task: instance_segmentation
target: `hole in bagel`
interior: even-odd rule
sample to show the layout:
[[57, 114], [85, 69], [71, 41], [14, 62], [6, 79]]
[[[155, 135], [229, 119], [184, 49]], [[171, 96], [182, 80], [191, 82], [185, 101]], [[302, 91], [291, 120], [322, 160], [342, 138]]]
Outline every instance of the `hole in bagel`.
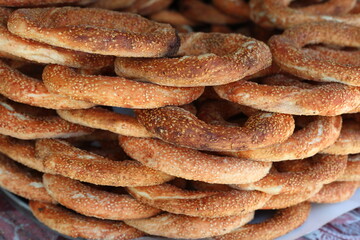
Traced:
[[277, 210], [257, 210], [256, 212], [255, 210], [255, 215], [252, 221], [249, 222], [249, 224], [256, 224], [261, 223], [271, 218], [275, 215], [276, 211]]

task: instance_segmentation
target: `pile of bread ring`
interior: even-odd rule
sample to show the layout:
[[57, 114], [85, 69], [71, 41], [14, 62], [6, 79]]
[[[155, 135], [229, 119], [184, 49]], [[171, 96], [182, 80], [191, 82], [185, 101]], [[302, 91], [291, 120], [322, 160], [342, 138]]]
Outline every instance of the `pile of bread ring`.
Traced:
[[[65, 235], [90, 239], [133, 239], [148, 235], [185, 239], [212, 238], [217, 240], [274, 239], [300, 226], [308, 216], [312, 203], [335, 203], [349, 199], [360, 186], [360, 1], [353, 0], [305, 1], [277, 0], [177, 0], [0, 0], [0, 187], [27, 199], [35, 217], [49, 227]], [[271, 216], [262, 222], [251, 222], [255, 213], [271, 210]]]

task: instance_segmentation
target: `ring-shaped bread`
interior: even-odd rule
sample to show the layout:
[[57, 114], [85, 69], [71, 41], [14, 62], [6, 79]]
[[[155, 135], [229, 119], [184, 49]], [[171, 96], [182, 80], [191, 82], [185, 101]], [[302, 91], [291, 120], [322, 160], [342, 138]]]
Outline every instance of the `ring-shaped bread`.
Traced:
[[40, 172], [45, 172], [45, 170], [42, 161], [35, 156], [35, 145], [34, 141], [22, 140], [3, 135], [0, 135], [0, 152], [15, 161], [32, 169], [36, 170]]
[[8, 21], [8, 27], [9, 31], [21, 37], [45, 43], [56, 46], [79, 51], [104, 55], [110, 55], [126, 57], [160, 57], [166, 55], [172, 55], [178, 50], [179, 40], [174, 28], [167, 24], [163, 24], [148, 20], [138, 15], [130, 13], [112, 11], [103, 9], [91, 8], [61, 7], [63, 8], [43, 8], [19, 9], [13, 12]]
[[215, 240], [252, 240], [256, 239], [267, 240], [271, 240], [281, 236], [297, 228], [305, 222], [309, 214], [311, 209], [311, 205], [306, 202], [285, 209], [277, 210], [274, 216], [262, 222], [253, 224], [247, 224], [242, 227], [222, 236], [215, 237]]
[[360, 65], [346, 64], [340, 60], [338, 63], [337, 59], [322, 59], [316, 58], [301, 49], [308, 44], [317, 44], [321, 43], [326, 44], [357, 48], [360, 47], [360, 28], [353, 26], [341, 23], [329, 21], [322, 22], [316, 22], [298, 25], [286, 30], [280, 35], [273, 36], [269, 41], [269, 45], [273, 55], [274, 62], [283, 70], [304, 79], [326, 82], [336, 82], [354, 86], [360, 86]]
[[175, 57], [169, 58], [117, 58], [115, 62], [115, 70], [118, 75], [129, 77], [162, 85], [183, 87], [206, 86], [220, 85], [236, 81], [245, 77], [253, 74], [271, 65], [271, 54], [267, 45], [260, 41], [240, 34], [206, 33], [196, 33], [179, 34], [181, 41], [180, 48]]
[[276, 112], [297, 115], [313, 115], [332, 116], [350, 112], [359, 106], [360, 98], [360, 87], [346, 85], [339, 83], [335, 83], [313, 84], [301, 81], [295, 77], [278, 74], [261, 79], [260, 83], [249, 81], [239, 81], [219, 86], [215, 86], [214, 89], [221, 98], [244, 105], [265, 111]]
[[335, 143], [339, 137], [342, 126], [342, 120], [341, 116], [328, 117], [318, 116], [312, 119], [302, 128], [294, 132], [288, 139], [281, 143], [272, 145], [268, 147], [250, 150], [233, 152], [222, 152], [223, 154], [242, 158], [246, 158], [258, 161], [273, 162], [307, 158], [312, 156]]
[[343, 175], [338, 178], [337, 181], [360, 181], [360, 154], [356, 154], [354, 155], [348, 155], [348, 159], [347, 166]]
[[20, 58], [41, 63], [55, 64], [59, 64], [77, 68], [96, 69], [112, 65], [114, 60], [114, 58], [110, 56], [104, 56], [75, 51], [53, 46], [28, 39], [22, 38], [9, 32], [7, 25], [8, 19], [12, 12], [10, 9], [0, 8], [0, 51], [10, 55], [9, 58]]
[[320, 184], [321, 185], [314, 185], [306, 188], [299, 192], [295, 193], [286, 194], [286, 193], [274, 195], [270, 198], [262, 208], [263, 209], [282, 209], [290, 207], [301, 203], [306, 201], [312, 197], [320, 191], [324, 185]]
[[[250, 115], [244, 126], [237, 126], [213, 124], [204, 122], [188, 111], [178, 107], [170, 106], [161, 108], [155, 109], [136, 110], [137, 118], [140, 123], [144, 125], [146, 129], [157, 137], [165, 141], [178, 145], [200, 150], [217, 151], [236, 151], [259, 148], [282, 142], [286, 140], [293, 133], [295, 124], [292, 115], [253, 111]], [[237, 113], [241, 112], [242, 108], [239, 108]]]
[[41, 112], [43, 109], [17, 103], [11, 102], [7, 99], [0, 97], [0, 134], [6, 135], [21, 139], [53, 138], [65, 138], [79, 136], [91, 133], [93, 130], [89, 128], [68, 122], [56, 115], [36, 116], [36, 111]]
[[293, 0], [251, 0], [249, 5], [250, 5], [251, 19], [258, 24], [264, 27], [273, 27], [285, 29], [299, 24], [323, 21], [328, 21], [341, 22], [358, 26], [360, 25], [360, 17], [356, 14], [351, 14], [349, 13], [355, 5], [356, 1], [352, 0], [331, 0], [304, 7], [300, 7], [294, 8], [289, 6]]
[[142, 203], [176, 214], [182, 214], [190, 216], [205, 217], [214, 218], [227, 216], [240, 215], [254, 211], [263, 207], [270, 198], [271, 195], [257, 191], [241, 191], [233, 189], [228, 191], [187, 190], [179, 188], [170, 184], [163, 184], [159, 185], [146, 187], [128, 187], [127, 189], [130, 194]]
[[49, 195], [44, 187], [42, 180], [42, 175], [41, 173], [17, 163], [11, 159], [0, 153], [0, 186], [5, 189], [15, 194], [27, 199], [32, 200], [38, 201], [55, 203], [56, 201]]
[[313, 196], [308, 200], [309, 202], [320, 203], [335, 203], [345, 201], [351, 198], [354, 194], [358, 187], [358, 182], [347, 181], [341, 182], [343, 181], [338, 181], [327, 184], [325, 184], [319, 192]]
[[161, 210], [142, 204], [127, 194], [122, 194], [99, 189], [94, 186], [85, 184], [78, 181], [60, 175], [44, 174], [43, 177], [43, 183], [47, 191], [58, 203], [83, 215], [93, 217], [104, 219], [115, 220], [147, 218], [158, 214]]
[[335, 181], [341, 176], [342, 176], [346, 168], [347, 160], [347, 156], [335, 155], [315, 155], [314, 157], [307, 159], [281, 162], [277, 163], [276, 169], [281, 169], [279, 170], [270, 171], [268, 175], [257, 182], [245, 184], [232, 185], [233, 187], [244, 190], [256, 190], [265, 192], [270, 194], [291, 193], [301, 192], [304, 188], [316, 185], [326, 184]]
[[153, 235], [171, 238], [179, 238], [194, 239], [210, 237], [224, 234], [232, 231], [244, 225], [253, 219], [254, 214], [253, 212], [237, 216], [232, 216], [217, 218], [194, 217], [169, 213], [163, 213], [153, 217], [144, 219], [124, 220], [125, 223], [146, 233]]
[[359, 122], [349, 119], [345, 119], [343, 122], [339, 138], [333, 144], [326, 148], [321, 151], [321, 153], [328, 154], [344, 155], [360, 153], [360, 126]]
[[87, 4], [94, 1], [95, 0], [0, 0], [0, 6], [11, 7], [28, 7], [45, 6], [49, 5], [66, 4]]
[[88, 108], [94, 106], [94, 104], [87, 102], [82, 101], [74, 100], [68, 97], [52, 93], [49, 92], [42, 81], [32, 77], [26, 75], [17, 70], [12, 68], [0, 60], [0, 94], [14, 101], [34, 106], [53, 109], [79, 109]]
[[84, 216], [71, 211], [58, 205], [34, 201], [30, 201], [29, 206], [34, 216], [41, 222], [48, 227], [58, 232], [74, 238], [81, 237], [79, 238], [94, 239], [111, 239], [128, 240], [138, 238], [146, 235], [142, 232], [125, 224], [121, 221], [115, 221], [98, 219]]
[[132, 158], [151, 168], [167, 173], [171, 175], [191, 180], [198, 180], [203, 182], [229, 184], [234, 183], [245, 182], [250, 183], [259, 180], [267, 175], [272, 164], [231, 157], [225, 157], [213, 155], [187, 148], [178, 147], [159, 140], [148, 138], [140, 138], [120, 136], [119, 142], [124, 151]]
[[36, 156], [43, 160], [44, 167], [53, 173], [57, 174], [81, 181], [98, 185], [117, 186], [138, 186], [157, 185], [169, 181], [175, 177], [171, 176], [162, 172], [151, 169], [143, 165], [139, 162], [132, 160], [116, 161], [75, 147], [66, 142], [53, 139], [41, 139], [36, 142]]
[[116, 77], [96, 75], [82, 74], [77, 72], [73, 69], [64, 66], [56, 65], [49, 65], [44, 69], [43, 76], [43, 80], [46, 87], [50, 92], [70, 97], [70, 98], [94, 103], [96, 104], [127, 108], [155, 108], [170, 105], [181, 105], [190, 103], [199, 97], [204, 92], [204, 87], [185, 88], [162, 86], [150, 83], [139, 82], [121, 77]]
[[96, 107], [88, 109], [66, 110], [58, 110], [57, 112], [60, 117], [70, 122], [93, 128], [98, 129], [106, 130], [120, 135], [138, 137], [152, 137], [152, 134], [146, 130], [144, 126], [140, 124], [136, 118], [132, 116], [111, 111], [107, 109], [103, 108]]

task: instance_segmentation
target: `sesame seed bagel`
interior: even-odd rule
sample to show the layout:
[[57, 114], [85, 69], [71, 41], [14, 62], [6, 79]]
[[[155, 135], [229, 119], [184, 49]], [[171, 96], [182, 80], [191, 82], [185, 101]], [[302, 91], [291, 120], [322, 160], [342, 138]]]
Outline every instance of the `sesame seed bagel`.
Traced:
[[47, 203], [43, 203], [35, 201], [30, 201], [29, 206], [34, 216], [45, 225], [58, 232], [75, 238], [80, 237], [88, 239], [96, 239], [119, 240], [129, 240], [144, 236], [144, 233], [127, 225], [120, 221], [116, 221], [104, 220], [88, 217], [75, 213], [57, 205]]
[[345, 119], [342, 125], [342, 127], [339, 138], [337, 139], [335, 143], [324, 149], [320, 152], [327, 154], [330, 154], [343, 155], [360, 153], [360, 126], [359, 122], [349, 119]]
[[190, 103], [199, 97], [204, 91], [204, 87], [188, 88], [184, 88], [161, 86], [149, 83], [139, 82], [120, 77], [115, 77], [96, 75], [90, 75], [77, 73], [74, 69], [58, 65], [49, 65], [44, 69], [43, 76], [43, 80], [47, 89], [51, 92], [67, 96], [73, 99], [81, 100], [98, 104], [112, 106], [128, 108], [155, 108], [170, 105], [181, 105]]
[[349, 155], [348, 158], [347, 166], [343, 175], [338, 178], [337, 181], [360, 181], [360, 154], [356, 154], [354, 155]]
[[[83, 135], [87, 134], [93, 131], [92, 129], [79, 125], [68, 122], [64, 120], [56, 115], [40, 116], [36, 116], [31, 112], [42, 111], [42, 109], [25, 105], [15, 103], [1, 97], [0, 100], [0, 134], [6, 135], [21, 139], [53, 138], [64, 138]], [[20, 109], [17, 107], [20, 106]]]
[[[9, 32], [7, 25], [8, 19], [12, 12], [12, 10], [0, 8], [0, 51], [21, 58], [40, 63], [48, 63], [65, 65], [78, 68], [100, 68], [111, 65], [113, 64], [114, 58], [109, 56], [104, 56], [86, 53], [57, 47], [27, 39], [22, 38]], [[1, 0], [0, 1], [1, 6]]]
[[13, 7], [31, 7], [48, 5], [63, 4], [78, 4], [90, 2], [95, 0], [0, 0], [0, 6]]
[[111, 55], [127, 57], [158, 57], [166, 55], [171, 55], [177, 51], [179, 44], [179, 40], [174, 29], [169, 25], [154, 22], [137, 15], [129, 13], [111, 11], [97, 8], [86, 8], [65, 7], [61, 8], [49, 8], [17, 9], [10, 17], [8, 23], [8, 28], [10, 32], [24, 38], [46, 43], [51, 45], [79, 51], [104, 55]]
[[309, 57], [306, 52], [302, 51], [303, 47], [308, 44], [316, 44], [320, 43], [359, 48], [360, 46], [360, 29], [357, 27], [336, 22], [316, 22], [299, 25], [286, 30], [283, 34], [274, 36], [268, 41], [273, 55], [273, 60], [285, 71], [304, 79], [327, 82], [337, 82], [354, 86], [360, 86], [360, 65], [345, 64], [334, 59], [332, 61]]
[[[297, 193], [285, 194], [284, 193], [275, 195], [269, 195], [271, 196], [261, 208], [262, 209], [281, 209], [296, 205], [305, 201], [314, 195], [319, 192], [323, 185], [315, 185], [309, 186]], [[189, 183], [191, 187], [197, 190], [204, 191], [228, 191], [235, 190], [229, 185], [215, 184], [211, 184], [203, 182], [197, 182], [193, 181]]]
[[228, 191], [212, 191], [188, 190], [182, 189], [170, 184], [163, 184], [159, 185], [146, 187], [127, 187], [128, 192], [138, 200], [144, 203], [171, 213], [188, 215], [189, 216], [208, 217], [212, 218], [237, 215], [240, 215], [251, 212], [262, 207], [271, 196], [271, 195], [255, 191], [241, 191], [233, 189]]
[[121, 136], [119, 139], [120, 144], [124, 151], [131, 157], [139, 161], [146, 166], [169, 174], [175, 176], [191, 180], [197, 180], [212, 183], [218, 183], [227, 184], [244, 182], [249, 183], [259, 180], [268, 174], [271, 163], [256, 162], [251, 160], [219, 156], [203, 153], [199, 151], [187, 148], [178, 147], [159, 140], [148, 138], [138, 138]]
[[285, 209], [277, 210], [274, 216], [262, 222], [254, 224], [248, 224], [229, 233], [225, 235], [216, 237], [213, 239], [218, 240], [252, 240], [256, 239], [267, 240], [271, 240], [281, 236], [295, 229], [301, 225], [305, 222], [310, 212], [311, 206], [310, 204], [305, 202]]
[[45, 172], [45, 170], [42, 161], [35, 156], [35, 145], [34, 141], [22, 140], [3, 135], [0, 135], [0, 152], [15, 161], [40, 172]]
[[186, 34], [180, 34], [181, 41], [181, 45], [176, 57], [170, 58], [151, 58], [147, 59], [141, 58], [117, 58], [115, 62], [115, 70], [118, 75], [139, 79], [161, 85], [183, 87], [206, 86], [220, 85], [236, 81], [261, 70], [271, 65], [271, 55], [268, 46], [262, 42], [239, 34], [207, 33], [190, 33]]
[[248, 213], [243, 215], [218, 218], [204, 218], [173, 214], [169, 213], [163, 213], [154, 217], [144, 219], [126, 220], [124, 222], [129, 225], [151, 235], [161, 236], [171, 238], [180, 238], [193, 239], [210, 237], [224, 234], [240, 227], [252, 220], [254, 213]]
[[294, 127], [294, 120], [292, 116], [283, 114], [262, 112], [254, 112], [248, 119], [243, 127], [238, 126], [220, 125], [209, 124], [199, 119], [194, 115], [187, 111], [178, 107], [169, 106], [164, 108], [141, 110], [136, 111], [139, 122], [145, 126], [145, 128], [157, 137], [167, 142], [195, 149], [213, 151], [235, 151], [259, 148], [285, 141], [293, 133]]
[[346, 14], [355, 6], [356, 0], [331, 0], [314, 4], [306, 7], [294, 8], [289, 6], [292, 0], [254, 0], [250, 1], [255, 3], [250, 4], [251, 12], [251, 19], [261, 26], [268, 27], [287, 28], [304, 23], [317, 22], [327, 20], [327, 21], [342, 22], [359, 26], [360, 22], [359, 16], [352, 14]]
[[333, 155], [316, 155], [309, 159], [279, 162], [275, 168], [280, 169], [271, 171], [267, 176], [256, 182], [248, 184], [242, 184], [232, 185], [233, 187], [244, 190], [256, 190], [265, 192], [270, 194], [291, 193], [301, 192], [306, 187], [314, 185], [326, 184], [334, 181], [341, 176], [342, 176], [346, 168], [347, 160], [347, 156]]
[[82, 101], [73, 100], [67, 97], [52, 93], [49, 93], [42, 81], [35, 78], [30, 77], [12, 68], [0, 60], [0, 94], [14, 101], [19, 102], [30, 105], [39, 107], [55, 109], [75, 109], [88, 108], [93, 106], [94, 104]]
[[36, 153], [39, 158], [42, 159], [45, 169], [57, 174], [81, 181], [98, 185], [117, 186], [136, 186], [157, 185], [168, 181], [175, 178], [166, 174], [149, 168], [136, 161], [130, 160], [117, 161], [109, 159], [93, 153], [76, 148], [65, 142], [53, 139], [41, 139], [36, 142]]
[[348, 181], [344, 182], [336, 181], [338, 182], [334, 182], [324, 185], [320, 191], [308, 200], [308, 201], [316, 203], [335, 203], [344, 201], [350, 199], [358, 188], [358, 182], [354, 182]]
[[86, 185], [78, 181], [58, 175], [44, 174], [43, 177], [43, 182], [47, 191], [58, 203], [83, 215], [99, 218], [113, 220], [147, 218], [158, 214], [160, 210], [140, 203], [127, 194], [119, 194], [115, 192], [105, 191], [91, 185]]
[[93, 128], [105, 130], [122, 135], [128, 136], [141, 137], [150, 137], [153, 135], [147, 131], [143, 125], [141, 125], [135, 117], [127, 115], [114, 112], [103, 108], [96, 107], [89, 109], [67, 110], [58, 110], [57, 112], [60, 117], [70, 122]]
[[232, 152], [221, 152], [224, 154], [241, 158], [246, 158], [258, 161], [272, 162], [290, 160], [307, 158], [316, 154], [334, 143], [339, 137], [342, 125], [342, 120], [341, 116], [330, 117], [318, 116], [313, 118], [302, 128], [294, 132], [288, 139], [281, 143], [272, 145], [268, 147], [251, 150]]
[[235, 24], [243, 22], [249, 18], [241, 16], [235, 17], [226, 14], [218, 10], [214, 5], [205, 3], [201, 0], [180, 0], [180, 12], [191, 20], [203, 23], [212, 24]]
[[55, 202], [52, 198], [46, 191], [42, 182], [42, 174], [38, 172], [15, 162], [4, 155], [0, 153], [0, 186], [5, 189], [15, 194], [27, 199], [45, 202]]
[[267, 111], [275, 112], [298, 115], [314, 115], [331, 116], [343, 114], [351, 111], [359, 106], [360, 98], [360, 88], [337, 83], [317, 84], [312, 84], [307, 82], [303, 82], [295, 77], [280, 74], [260, 79], [260, 82], [240, 81], [219, 86], [213, 88], [221, 98], [240, 104]]
[[290, 207], [301, 203], [306, 201], [310, 198], [316, 194], [322, 189], [323, 185], [319, 184], [321, 185], [315, 185], [307, 187], [301, 191], [296, 193], [271, 195], [273, 196], [265, 203], [265, 205], [260, 209], [282, 209]]

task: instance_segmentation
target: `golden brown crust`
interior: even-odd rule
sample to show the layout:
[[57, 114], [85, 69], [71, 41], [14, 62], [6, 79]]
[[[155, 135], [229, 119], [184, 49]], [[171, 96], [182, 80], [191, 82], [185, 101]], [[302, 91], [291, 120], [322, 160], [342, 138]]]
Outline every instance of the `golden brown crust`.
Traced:
[[121, 146], [128, 155], [149, 167], [179, 177], [192, 180], [196, 180], [213, 183], [220, 183], [227, 184], [243, 182], [249, 183], [259, 180], [267, 174], [271, 166], [271, 163], [264, 163], [230, 157], [217, 156], [200, 152], [192, 149], [179, 147], [160, 141], [162, 140], [128, 137], [123, 136], [118, 139]]
[[330, 83], [319, 85], [308, 84], [296, 78], [284, 75], [275, 75], [263, 79], [262, 83], [258, 83], [249, 81], [239, 81], [220, 86], [215, 86], [214, 88], [217, 94], [222, 98], [239, 104], [248, 106], [265, 111], [277, 112], [298, 115], [314, 115], [331, 116], [343, 114], [351, 111], [359, 106], [360, 98], [360, 88], [337, 83]]
[[274, 113], [258, 112], [249, 117], [249, 118], [243, 127], [233, 126], [213, 125], [205, 123], [189, 112], [183, 109], [176, 107], [169, 106], [161, 108], [148, 110], [138, 110], [136, 111], [139, 122], [144, 125], [147, 129], [157, 137], [165, 141], [182, 146], [203, 150], [216, 151], [237, 151], [264, 147], [273, 144], [285, 141], [293, 133], [294, 127], [294, 121], [292, 115], [287, 115]]
[[45, 225], [58, 232], [73, 237], [80, 237], [90, 239], [98, 239], [121, 240], [127, 240], [140, 237], [145, 234], [119, 221], [102, 220], [83, 216], [79, 214], [77, 214], [59, 206], [34, 201], [30, 201], [29, 205], [32, 212], [37, 219]]
[[180, 34], [181, 40], [181, 45], [176, 57], [172, 58], [152, 58], [148, 59], [140, 58], [117, 58], [115, 62], [115, 71], [120, 76], [125, 76], [151, 82], [162, 85], [171, 86], [187, 87], [220, 85], [236, 81], [261, 70], [271, 65], [271, 55], [268, 46], [262, 42], [239, 34], [205, 33], [189, 33], [187, 34]]
[[341, 46], [360, 47], [360, 28], [353, 26], [336, 22], [317, 22], [299, 25], [286, 30], [283, 34], [274, 36], [268, 41], [273, 55], [273, 60], [279, 65], [281, 69], [304, 79], [326, 82], [337, 82], [354, 86], [360, 86], [360, 69], [359, 65], [348, 64], [344, 64], [336, 59], [332, 59], [332, 61], [309, 57], [302, 51], [302, 47], [308, 44], [331, 44]]
[[0, 186], [13, 193], [27, 199], [45, 202], [55, 202], [52, 198], [46, 191], [42, 182], [42, 174], [36, 171], [17, 163], [1, 154], [0, 155]]
[[18, 139], [3, 135], [0, 135], [0, 152], [4, 154], [15, 161], [24, 165], [28, 167], [36, 170], [40, 172], [45, 172], [45, 170], [42, 161], [35, 156], [35, 143], [32, 141], [27, 141]]
[[127, 188], [129, 193], [141, 202], [168, 212], [193, 216], [214, 218], [227, 216], [240, 215], [254, 211], [264, 206], [268, 199], [270, 199], [271, 195], [255, 191], [240, 191], [235, 189], [227, 191], [201, 191], [185, 190], [169, 184], [164, 184], [148, 187], [131, 187]]
[[86, 185], [78, 181], [58, 175], [44, 174], [43, 177], [43, 182], [47, 191], [58, 203], [83, 215], [99, 218], [113, 220], [147, 218], [158, 214], [160, 210], [143, 204], [137, 201], [127, 194], [120, 194], [102, 190], [90, 185]]
[[274, 171], [259, 181], [254, 183], [246, 184], [233, 185], [234, 187], [245, 190], [256, 190], [263, 191], [270, 194], [291, 193], [295, 193], [301, 191], [306, 187], [314, 185], [326, 184], [334, 181], [342, 175], [346, 168], [347, 160], [347, 156], [325, 155], [316, 155], [310, 159], [298, 160], [283, 162], [279, 162], [286, 170], [294, 166], [300, 165], [305, 167], [297, 171]]
[[96, 75], [89, 75], [76, 73], [73, 69], [58, 65], [49, 65], [44, 69], [43, 76], [43, 80], [46, 87], [51, 92], [67, 96], [74, 99], [92, 102], [97, 104], [128, 108], [154, 108], [169, 105], [181, 105], [190, 103], [199, 97], [205, 89], [203, 87], [189, 88], [184, 88], [161, 86], [149, 83], [139, 82], [120, 77], [112, 77]]
[[354, 6], [356, 2], [355, 0], [331, 0], [323, 3], [319, 3], [305, 7], [297, 8], [290, 8], [289, 5], [292, 0], [256, 0], [250, 2], [251, 16], [252, 20], [258, 24], [265, 27], [287, 28], [306, 23], [317, 22], [326, 20], [327, 21], [342, 22], [359, 26], [360, 22], [359, 16], [351, 14], [347, 14]]
[[339, 181], [360, 181], [360, 154], [356, 154], [354, 155], [349, 155], [348, 158], [347, 166], [343, 175], [336, 180]]
[[250, 213], [239, 216], [234, 216], [218, 218], [204, 218], [187, 216], [168, 213], [164, 213], [153, 217], [145, 219], [129, 220], [125, 220], [124, 222], [129, 225], [149, 234], [171, 238], [184, 238], [193, 239], [209, 237], [225, 234], [237, 228], [242, 226], [248, 222], [254, 217], [254, 213]]
[[296, 193], [287, 194], [283, 194], [273, 195], [265, 204], [262, 208], [263, 209], [282, 209], [290, 207], [301, 203], [306, 201], [310, 198], [316, 194], [322, 189], [323, 185], [319, 184], [321, 185], [315, 185], [308, 187], [307, 187], [301, 191]]
[[342, 125], [342, 127], [339, 138], [337, 139], [335, 143], [324, 149], [320, 152], [327, 154], [332, 154], [343, 155], [360, 153], [360, 126], [359, 122], [349, 119], [345, 119]]
[[105, 55], [111, 55], [127, 57], [158, 57], [175, 53], [179, 45], [179, 41], [174, 29], [169, 25], [153, 22], [135, 14], [118, 12], [94, 8], [86, 8], [65, 7], [61, 8], [18, 9], [10, 17], [8, 23], [8, 29], [13, 33], [22, 37], [31, 39], [52, 45], [80, 51]]
[[150, 137], [153, 135], [146, 130], [144, 126], [140, 124], [136, 118], [128, 115], [118, 113], [102, 108], [90, 108], [92, 109], [66, 110], [58, 110], [57, 112], [59, 116], [68, 121], [74, 123], [82, 125], [93, 128], [105, 130], [110, 131], [114, 133], [126, 136], [143, 137]]
[[28, 7], [43, 6], [61, 4], [74, 4], [84, 2], [90, 2], [91, 0], [83, 1], [85, 0], [0, 0], [0, 6], [9, 7]]
[[41, 111], [43, 109], [20, 104], [20, 105], [26, 112], [22, 110], [18, 110], [14, 103], [2, 98], [0, 100], [0, 133], [6, 135], [22, 139], [52, 138], [63, 138], [84, 135], [93, 131], [92, 129], [79, 125], [68, 122], [55, 115], [49, 116], [34, 116], [31, 114], [26, 113], [29, 112]]
[[323, 188], [316, 194], [308, 200], [308, 201], [316, 203], [334, 203], [341, 202], [347, 200], [352, 197], [353, 193], [354, 194], [358, 187], [358, 182], [333, 182], [323, 186]]
[[221, 236], [215, 237], [216, 240], [252, 240], [256, 239], [267, 240], [271, 240], [281, 236], [295, 229], [305, 222], [310, 212], [311, 206], [309, 203], [303, 203], [284, 209], [278, 210], [272, 218], [268, 219], [263, 222], [256, 224], [248, 224], [225, 235]]
[[88, 108], [93, 106], [94, 104], [82, 101], [73, 100], [67, 97], [52, 93], [49, 93], [42, 81], [25, 75], [15, 69], [13, 69], [2, 61], [0, 59], [0, 93], [4, 96], [14, 101], [39, 107], [55, 109], [71, 109]]
[[332, 117], [322, 117], [316, 117], [301, 129], [294, 132], [288, 139], [281, 143], [272, 145], [268, 147], [258, 149], [234, 152], [223, 152], [224, 154], [237, 157], [252, 159], [258, 161], [263, 161], [270, 162], [300, 159], [311, 157], [332, 144], [337, 140], [340, 134], [342, 119], [340, 116]]
[[93, 153], [76, 148], [65, 142], [52, 139], [41, 139], [36, 142], [36, 153], [39, 158], [43, 160], [44, 167], [55, 173], [74, 179], [98, 185], [117, 186], [141, 186], [161, 184], [174, 178], [174, 177], [158, 171], [149, 168], [136, 161], [131, 160], [117, 161], [112, 160]]
[[102, 56], [56, 47], [46, 44], [27, 39], [25, 39], [15, 35], [8, 31], [7, 24], [8, 19], [12, 12], [12, 10], [0, 8], [0, 51], [10, 54], [17, 57], [41, 63], [48, 63], [65, 65], [78, 68], [100, 68], [112, 65], [115, 58], [108, 56]]

